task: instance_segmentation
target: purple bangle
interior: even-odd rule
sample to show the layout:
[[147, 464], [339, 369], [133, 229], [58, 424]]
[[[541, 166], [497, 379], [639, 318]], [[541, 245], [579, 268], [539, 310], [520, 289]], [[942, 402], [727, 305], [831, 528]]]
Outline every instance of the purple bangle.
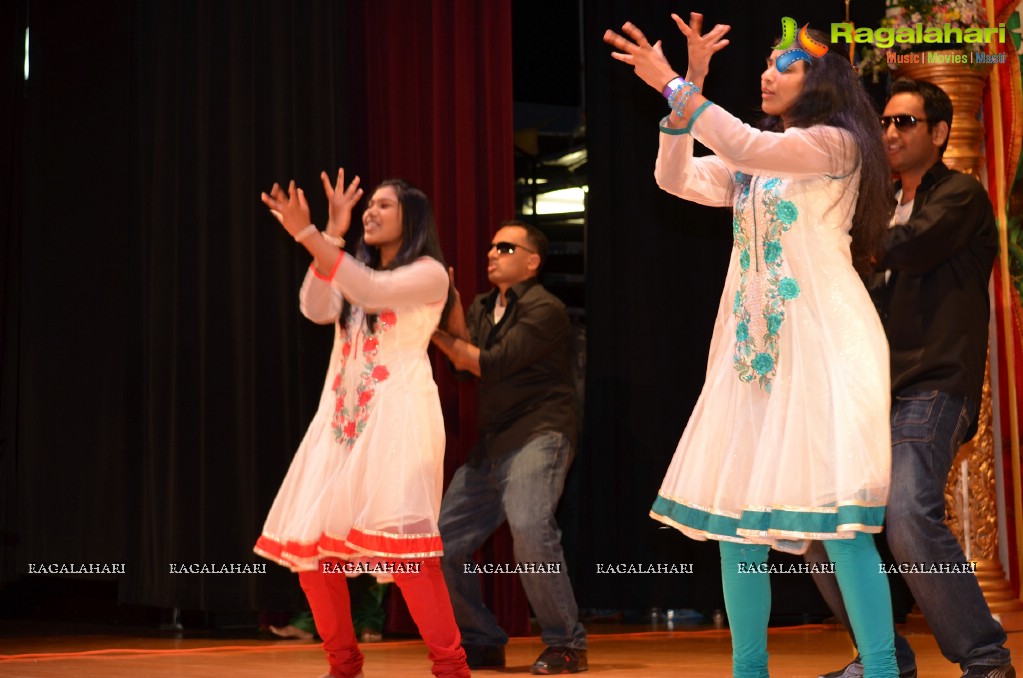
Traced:
[[662, 91], [662, 95], [663, 95], [665, 99], [670, 99], [672, 92], [679, 87], [685, 82], [681, 77], [677, 77], [668, 82]]

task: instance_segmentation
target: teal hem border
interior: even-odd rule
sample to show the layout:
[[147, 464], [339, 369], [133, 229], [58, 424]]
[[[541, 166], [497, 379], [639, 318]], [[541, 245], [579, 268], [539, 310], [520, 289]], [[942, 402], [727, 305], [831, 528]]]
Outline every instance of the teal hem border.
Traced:
[[709, 538], [720, 538], [745, 541], [750, 534], [772, 535], [816, 539], [837, 537], [839, 532], [848, 531], [879, 532], [883, 524], [885, 506], [844, 505], [836, 507], [821, 507], [829, 510], [809, 510], [773, 509], [762, 511], [744, 510], [740, 518], [713, 513], [682, 504], [658, 495], [651, 509], [651, 515], [662, 517], [675, 524], [706, 534]]

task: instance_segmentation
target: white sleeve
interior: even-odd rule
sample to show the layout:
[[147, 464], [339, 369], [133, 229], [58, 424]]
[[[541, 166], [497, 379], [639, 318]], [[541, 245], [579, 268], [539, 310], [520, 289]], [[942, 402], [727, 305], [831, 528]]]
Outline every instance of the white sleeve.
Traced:
[[655, 179], [659, 187], [667, 192], [687, 200], [710, 206], [731, 206], [731, 186], [733, 182], [733, 173], [720, 158], [714, 156], [694, 157], [694, 141], [691, 135], [665, 126], [662, 121], [658, 155], [655, 166]]
[[444, 302], [447, 296], [449, 281], [447, 272], [441, 263], [430, 257], [422, 257], [411, 263], [392, 270], [373, 270], [346, 253], [340, 256], [328, 280], [332, 289], [353, 304], [362, 306], [371, 312], [388, 307]]
[[815, 126], [807, 128], [790, 128], [781, 133], [758, 130], [742, 122], [717, 105], [711, 105], [693, 122], [691, 132], [695, 139], [705, 145], [729, 167], [746, 173], [785, 178], [794, 178], [825, 174], [842, 176], [854, 170], [859, 160], [859, 153], [852, 135], [844, 129], [828, 126]]
[[315, 265], [311, 265], [306, 275], [299, 293], [300, 309], [303, 315], [310, 320], [319, 324], [330, 324], [336, 321], [340, 314], [343, 299], [341, 293], [332, 287], [330, 280], [317, 274]]

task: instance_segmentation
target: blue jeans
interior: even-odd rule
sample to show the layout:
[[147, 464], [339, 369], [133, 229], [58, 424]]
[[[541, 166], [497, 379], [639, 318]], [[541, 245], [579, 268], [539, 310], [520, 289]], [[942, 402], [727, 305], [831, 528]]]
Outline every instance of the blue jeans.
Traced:
[[[952, 462], [976, 411], [976, 405], [965, 398], [937, 391], [904, 390], [894, 396], [891, 413], [892, 459], [891, 489], [886, 515], [886, 538], [896, 563], [966, 563], [964, 553], [945, 522], [945, 503], [944, 492]], [[1010, 652], [1004, 648], [1006, 633], [993, 618], [973, 573], [945, 574], [902, 574], [922, 612], [944, 656], [964, 669], [970, 666], [996, 666], [1010, 663]], [[833, 575], [815, 575], [815, 581], [827, 603], [848, 629], [848, 620]], [[896, 636], [896, 652], [901, 669], [916, 663], [906, 639]], [[807, 554], [807, 560], [821, 560], [819, 549], [815, 547]]]
[[554, 516], [573, 455], [569, 439], [560, 432], [545, 432], [536, 436], [520, 449], [495, 460], [484, 460], [477, 466], [466, 464], [458, 469], [443, 499], [438, 522], [444, 547], [442, 566], [464, 645], [505, 645], [509, 638], [482, 600], [479, 575], [465, 572], [463, 566], [475, 563], [472, 556], [506, 519], [512, 533], [514, 554], [518, 563], [543, 565], [558, 564], [561, 573], [536, 573], [519, 575], [533, 611], [542, 630], [541, 637], [545, 644], [583, 649], [587, 647], [585, 630], [578, 620], [578, 609], [567, 571], [561, 541], [561, 533]]

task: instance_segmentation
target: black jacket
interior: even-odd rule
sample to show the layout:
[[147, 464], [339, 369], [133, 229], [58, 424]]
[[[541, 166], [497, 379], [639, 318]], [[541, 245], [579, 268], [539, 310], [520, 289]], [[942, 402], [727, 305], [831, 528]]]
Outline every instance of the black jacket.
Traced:
[[[882, 273], [874, 276], [871, 294], [880, 314], [891, 349], [891, 385], [893, 396], [907, 389], [936, 390], [970, 398], [979, 407], [988, 347], [989, 298], [988, 285], [997, 249], [998, 238], [993, 211], [986, 191], [974, 177], [950, 170], [940, 162], [927, 171], [916, 193], [909, 223], [893, 226], [887, 235], [882, 268], [892, 271], [887, 284]], [[976, 422], [972, 422], [970, 436], [975, 430]]]
[[476, 297], [465, 316], [472, 344], [479, 346], [481, 375], [478, 393], [479, 442], [470, 457], [475, 460], [500, 457], [520, 448], [536, 435], [550, 431], [564, 432], [574, 447], [577, 432], [574, 393], [569, 367], [572, 334], [570, 322], [563, 303], [543, 287], [535, 277], [511, 287], [506, 293], [507, 307], [500, 323], [493, 324], [493, 311], [499, 293], [497, 289]]

